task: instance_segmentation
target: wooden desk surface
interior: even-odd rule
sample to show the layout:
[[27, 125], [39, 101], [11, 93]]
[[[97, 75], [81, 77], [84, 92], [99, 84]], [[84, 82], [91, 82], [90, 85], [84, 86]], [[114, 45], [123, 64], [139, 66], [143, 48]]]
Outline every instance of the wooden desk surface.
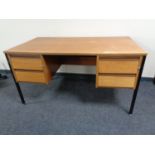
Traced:
[[146, 52], [141, 48], [129, 37], [69, 37], [65, 38], [59, 37], [39, 37], [34, 39], [15, 47], [7, 50], [5, 52], [9, 53], [28, 54], [33, 54], [54, 55], [91, 55], [93, 56], [102, 54], [107, 55], [105, 54], [112, 55], [126, 55], [130, 54], [135, 55], [146, 55]]

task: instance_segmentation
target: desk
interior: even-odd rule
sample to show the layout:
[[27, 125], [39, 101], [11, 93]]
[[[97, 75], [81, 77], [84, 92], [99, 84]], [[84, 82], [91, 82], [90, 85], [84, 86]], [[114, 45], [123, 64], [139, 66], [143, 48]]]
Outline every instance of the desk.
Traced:
[[27, 42], [13, 48], [6, 50], [5, 53], [9, 65], [18, 91], [21, 99], [22, 103], [26, 103], [25, 102], [19, 83], [22, 82], [42, 83], [47, 84], [51, 80], [58, 69], [62, 64], [88, 65], [96, 65], [96, 88], [128, 88], [133, 89], [133, 96], [130, 108], [129, 113], [132, 114], [134, 107], [138, 89], [141, 76], [145, 60], [147, 53], [142, 49], [129, 37], [72, 37], [64, 38], [60, 37], [56, 38], [52, 37], [40, 37], [31, 40]]

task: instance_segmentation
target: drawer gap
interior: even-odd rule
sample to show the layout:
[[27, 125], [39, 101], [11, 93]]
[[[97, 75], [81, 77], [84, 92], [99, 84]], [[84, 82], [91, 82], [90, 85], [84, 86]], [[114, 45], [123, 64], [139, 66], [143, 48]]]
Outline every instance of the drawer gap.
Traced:
[[127, 73], [129, 74], [123, 73], [98, 73], [98, 75], [110, 76], [108, 75], [112, 76], [110, 75], [121, 76], [136, 76], [136, 74], [131, 74]]
[[17, 54], [18, 55], [15, 54], [9, 54], [11, 58], [40, 58], [40, 55], [30, 54], [32, 55], [22, 54], [23, 55]]
[[14, 71], [18, 71], [29, 72], [44, 72], [41, 70], [34, 70], [22, 69], [14, 69]]
[[117, 60], [122, 59], [133, 59], [131, 60], [136, 59], [136, 60], [139, 59], [139, 56], [99, 56], [99, 60], [108, 59], [117, 59], [115, 60], [119, 59]]

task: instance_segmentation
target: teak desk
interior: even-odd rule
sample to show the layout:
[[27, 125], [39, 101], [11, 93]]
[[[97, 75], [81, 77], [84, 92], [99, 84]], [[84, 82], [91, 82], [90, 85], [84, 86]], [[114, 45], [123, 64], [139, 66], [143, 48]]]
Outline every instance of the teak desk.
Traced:
[[22, 103], [26, 103], [25, 102], [23, 95], [18, 82], [23, 82], [42, 83], [47, 84], [52, 78], [54, 74], [61, 65], [64, 64], [96, 65], [96, 88], [130, 88], [134, 90], [131, 104], [129, 114], [132, 114], [136, 98], [140, 80], [145, 60], [147, 53], [136, 44], [131, 38], [127, 37], [77, 37], [61, 38], [63, 37], [56, 38], [44, 37], [40, 37], [29, 41], [25, 43], [5, 51], [6, 57], [11, 70], [18, 91], [21, 99]]

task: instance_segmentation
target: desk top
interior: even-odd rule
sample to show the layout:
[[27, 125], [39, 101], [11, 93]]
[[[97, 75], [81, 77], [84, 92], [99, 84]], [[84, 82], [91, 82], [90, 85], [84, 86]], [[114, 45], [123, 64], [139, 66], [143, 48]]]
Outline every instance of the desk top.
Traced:
[[129, 37], [65, 37], [67, 38], [61, 37], [38, 37], [27, 42], [10, 49], [9, 49], [4, 52], [15, 54], [33, 54], [54, 55], [92, 55], [92, 56], [105, 54], [112, 55], [140, 55], [146, 55], [147, 53], [141, 48]]

